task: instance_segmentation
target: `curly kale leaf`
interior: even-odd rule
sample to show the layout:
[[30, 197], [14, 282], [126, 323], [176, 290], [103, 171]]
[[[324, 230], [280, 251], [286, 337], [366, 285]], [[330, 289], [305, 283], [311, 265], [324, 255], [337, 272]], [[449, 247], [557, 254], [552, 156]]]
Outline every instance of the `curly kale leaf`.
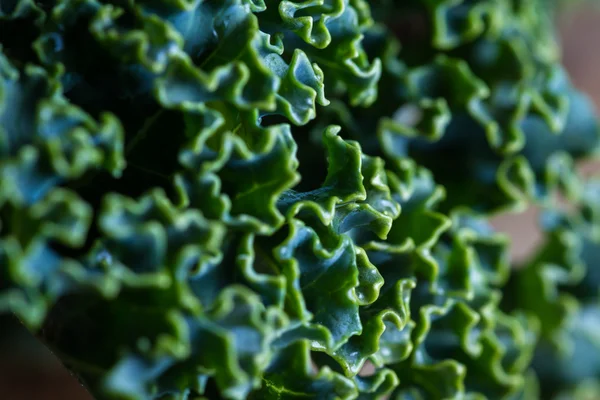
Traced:
[[[597, 254], [597, 187], [576, 177], [575, 161], [598, 150], [598, 127], [589, 101], [573, 87], [561, 66], [550, 22], [550, 9], [538, 1], [476, 0], [367, 2], [363, 0], [142, 0], [17, 0], [0, 5], [0, 312], [12, 313], [38, 334], [98, 399], [332, 399], [547, 398], [597, 392], [597, 277], [592, 266]], [[507, 238], [493, 230], [486, 220], [493, 211], [534, 203], [544, 205], [547, 242], [523, 269], [511, 272]], [[575, 203], [575, 213], [559, 212], [552, 202], [559, 194]]]

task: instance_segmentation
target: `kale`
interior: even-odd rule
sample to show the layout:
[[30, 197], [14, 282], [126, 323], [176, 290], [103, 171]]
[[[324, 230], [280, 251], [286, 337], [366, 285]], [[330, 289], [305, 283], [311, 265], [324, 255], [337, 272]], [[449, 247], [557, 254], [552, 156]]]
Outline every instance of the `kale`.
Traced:
[[[12, 313], [51, 348], [98, 400], [204, 399], [558, 399], [600, 395], [600, 274], [594, 271], [600, 256], [600, 182], [578, 176], [575, 161], [598, 154], [600, 133], [592, 103], [572, 85], [561, 63], [553, 25], [553, 1], [537, 0], [13, 0], [0, 2], [0, 313]], [[492, 214], [539, 205], [545, 241], [524, 266], [510, 265], [509, 238], [489, 225]]]

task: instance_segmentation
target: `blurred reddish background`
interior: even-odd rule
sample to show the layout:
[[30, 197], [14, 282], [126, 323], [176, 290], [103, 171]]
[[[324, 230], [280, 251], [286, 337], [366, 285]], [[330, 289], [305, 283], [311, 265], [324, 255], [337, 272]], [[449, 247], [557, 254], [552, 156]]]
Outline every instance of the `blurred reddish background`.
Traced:
[[[596, 105], [596, 109], [600, 110], [600, 53], [595, 45], [600, 43], [600, 8], [597, 4], [593, 6], [579, 6], [560, 16], [558, 23], [559, 27], [562, 50], [563, 62], [569, 72], [574, 85], [590, 96]], [[523, 260], [539, 242], [541, 238], [537, 225], [537, 218], [538, 214], [536, 208], [529, 208], [526, 212], [501, 215], [493, 218], [492, 222], [498, 230], [508, 233], [512, 239], [512, 255], [514, 260], [519, 261]], [[579, 164], [579, 169], [583, 174], [588, 175], [600, 171], [600, 161], [586, 161]]]
[[[10, 318], [0, 317], [0, 400], [92, 400], [92, 398], [58, 361], [52, 354], [22, 329]], [[600, 111], [600, 81], [598, 73], [600, 69], [600, 52], [596, 51], [595, 45], [600, 43], [600, 9], [579, 8], [561, 16], [559, 23], [563, 48], [563, 59], [575, 85], [590, 95]], [[502, 215], [494, 218], [493, 223], [500, 230], [509, 234], [513, 242], [513, 259], [522, 260], [541, 239], [536, 227], [537, 212], [534, 208], [521, 213]], [[600, 163], [588, 162], [579, 166], [587, 174], [600, 169]]]

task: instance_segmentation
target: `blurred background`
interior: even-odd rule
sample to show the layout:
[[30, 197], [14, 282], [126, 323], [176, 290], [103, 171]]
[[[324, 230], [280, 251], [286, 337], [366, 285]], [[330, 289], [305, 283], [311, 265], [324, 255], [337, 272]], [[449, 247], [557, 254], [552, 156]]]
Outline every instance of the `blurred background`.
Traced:
[[[0, 400], [92, 400], [92, 398], [78, 382], [45, 347], [27, 332], [11, 317], [0, 316]], [[559, 16], [558, 24], [563, 50], [563, 61], [575, 85], [588, 94], [593, 100], [600, 112], [600, 52], [596, 46], [600, 41], [600, 7], [580, 5], [573, 8]], [[520, 213], [500, 215], [492, 220], [497, 229], [510, 235], [513, 243], [512, 256], [515, 261], [524, 260], [540, 240], [540, 235], [537, 229], [537, 210], [533, 208]], [[586, 176], [600, 170], [600, 162], [583, 162], [579, 167]]]
[[[590, 2], [586, 4], [580, 4], [566, 10], [558, 17], [559, 38], [561, 42], [563, 62], [574, 85], [591, 97], [600, 115], [600, 54], [597, 50], [596, 44], [600, 43], [600, 2]], [[512, 258], [517, 262], [525, 259], [541, 240], [541, 236], [537, 226], [538, 209], [531, 208], [522, 213], [506, 214], [495, 217], [492, 222], [498, 230], [509, 234], [512, 240]], [[600, 171], [600, 161], [585, 161], [578, 165], [580, 171], [585, 177]]]

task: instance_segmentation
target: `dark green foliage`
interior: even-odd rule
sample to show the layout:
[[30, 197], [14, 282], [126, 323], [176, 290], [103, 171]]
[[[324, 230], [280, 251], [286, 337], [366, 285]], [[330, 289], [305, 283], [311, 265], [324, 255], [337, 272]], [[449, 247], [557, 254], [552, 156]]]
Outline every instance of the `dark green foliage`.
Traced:
[[[0, 3], [0, 312], [14, 313], [30, 330], [37, 332], [98, 399], [197, 399], [548, 399], [599, 393], [600, 363], [598, 290], [600, 278], [594, 270], [600, 251], [598, 182], [583, 182], [575, 173], [574, 160], [594, 154], [600, 141], [592, 104], [571, 85], [559, 62], [548, 4], [542, 0], [424, 0], [396, 1], [334, 0], [13, 0]], [[532, 202], [543, 206], [547, 242], [524, 268], [511, 272], [507, 239], [486, 222], [493, 212], [524, 207]], [[573, 202], [574, 212], [559, 211], [558, 194]]]

